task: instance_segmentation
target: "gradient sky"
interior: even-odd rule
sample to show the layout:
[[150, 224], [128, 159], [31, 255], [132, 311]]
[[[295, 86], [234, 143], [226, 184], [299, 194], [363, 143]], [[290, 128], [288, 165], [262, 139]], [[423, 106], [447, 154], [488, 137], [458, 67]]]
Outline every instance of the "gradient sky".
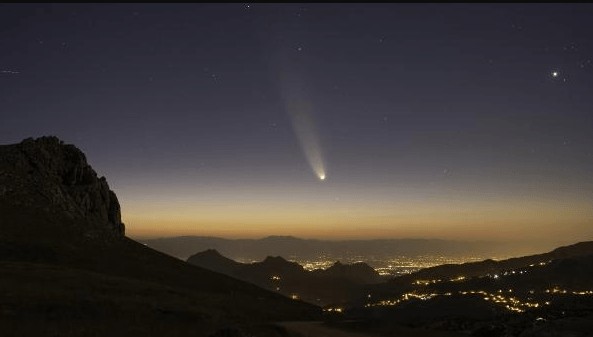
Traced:
[[128, 235], [138, 237], [188, 234], [233, 237], [258, 237], [267, 235], [336, 238], [418, 237], [569, 242], [593, 239], [593, 5], [381, 4], [217, 4], [1, 5], [0, 13], [0, 143], [14, 143], [26, 138], [53, 134], [82, 149], [99, 175], [105, 175], [121, 202]]

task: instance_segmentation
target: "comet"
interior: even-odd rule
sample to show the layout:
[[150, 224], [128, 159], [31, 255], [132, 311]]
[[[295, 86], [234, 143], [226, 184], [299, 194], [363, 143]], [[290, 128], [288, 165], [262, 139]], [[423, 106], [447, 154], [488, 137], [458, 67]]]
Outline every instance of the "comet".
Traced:
[[326, 179], [326, 172], [322, 153], [317, 131], [307, 105], [304, 101], [297, 105], [294, 110], [289, 110], [293, 128], [306, 159], [315, 175], [322, 181]]
[[307, 72], [302, 61], [302, 50], [295, 51], [293, 48], [279, 48], [277, 53], [272, 59], [272, 64], [276, 71], [278, 78], [279, 91], [284, 105], [284, 110], [290, 118], [291, 125], [305, 158], [315, 176], [321, 181], [327, 180], [327, 172], [323, 153], [316, 121], [314, 117], [316, 113], [309, 94], [307, 84], [304, 78]]
[[303, 83], [295, 73], [285, 74], [282, 81], [282, 92], [286, 110], [291, 120], [292, 127], [305, 157], [313, 172], [320, 181], [324, 181], [327, 175], [318, 131], [313, 116], [313, 108], [309, 98], [304, 89]]

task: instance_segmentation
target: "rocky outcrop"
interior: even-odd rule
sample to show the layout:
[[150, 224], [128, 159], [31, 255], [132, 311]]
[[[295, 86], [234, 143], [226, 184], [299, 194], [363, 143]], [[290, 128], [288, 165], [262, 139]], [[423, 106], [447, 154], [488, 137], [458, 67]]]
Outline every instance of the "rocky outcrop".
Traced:
[[[86, 236], [98, 236], [123, 237], [125, 232], [125, 227], [121, 220], [121, 209], [115, 193], [111, 191], [105, 177], [100, 177], [87, 162], [85, 154], [73, 145], [65, 144], [56, 137], [42, 137], [37, 139], [29, 138], [18, 144], [0, 146], [0, 205], [7, 209], [19, 209], [22, 217], [26, 217], [27, 209], [36, 214], [42, 213], [48, 215], [47, 219], [58, 218], [66, 218], [79, 225]], [[2, 221], [8, 222], [9, 218]]]

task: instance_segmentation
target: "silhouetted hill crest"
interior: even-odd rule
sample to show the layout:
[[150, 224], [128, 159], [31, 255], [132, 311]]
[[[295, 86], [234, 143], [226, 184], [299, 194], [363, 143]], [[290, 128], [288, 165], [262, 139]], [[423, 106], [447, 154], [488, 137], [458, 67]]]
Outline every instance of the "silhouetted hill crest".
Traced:
[[195, 254], [197, 255], [201, 255], [205, 257], [222, 258], [224, 258], [224, 256], [219, 253], [216, 249], [209, 249], [202, 252]]
[[267, 272], [271, 273], [294, 274], [292, 275], [303, 273], [304, 269], [302, 266], [295, 262], [288, 261], [282, 257], [278, 256], [268, 256], [261, 262], [252, 263], [251, 265], [256, 269]]
[[548, 253], [556, 258], [576, 256], [593, 254], [593, 241], [582, 241], [584, 242], [579, 242], [575, 244], [566, 246], [559, 247]]
[[210, 249], [205, 251], [197, 253], [193, 255], [189, 258], [187, 262], [191, 264], [202, 266], [204, 268], [228, 275], [231, 275], [234, 270], [241, 264], [233, 260], [227, 258], [220, 254], [216, 249]]
[[326, 276], [347, 279], [354, 282], [362, 284], [372, 284], [381, 282], [383, 280], [374, 268], [363, 262], [358, 262], [351, 264], [342, 264], [339, 260], [322, 273]]
[[343, 264], [338, 261], [332, 266], [326, 270], [320, 269], [309, 271], [305, 270], [303, 266], [295, 262], [289, 261], [280, 256], [267, 256], [262, 262], [246, 263], [240, 263], [222, 256], [216, 250], [207, 250], [193, 255], [188, 259], [188, 263], [226, 274], [281, 293], [287, 296], [297, 294], [302, 300], [317, 304], [325, 304], [343, 300], [354, 290], [363, 285], [377, 283], [384, 280], [373, 268], [364, 263], [356, 263], [352, 265]]
[[[103, 236], [124, 237], [125, 227], [121, 220], [121, 209], [116, 195], [109, 187], [105, 177], [99, 177], [88, 163], [83, 152], [73, 145], [66, 144], [57, 137], [49, 136], [35, 139], [29, 138], [17, 144], [0, 146], [0, 207], [4, 214], [0, 233], [7, 235], [35, 236], [28, 227], [17, 228], [12, 224], [50, 222], [41, 220], [53, 220], [56, 232], [68, 224], [75, 224], [76, 229], [84, 235], [90, 237]], [[50, 232], [51, 228], [45, 228]]]

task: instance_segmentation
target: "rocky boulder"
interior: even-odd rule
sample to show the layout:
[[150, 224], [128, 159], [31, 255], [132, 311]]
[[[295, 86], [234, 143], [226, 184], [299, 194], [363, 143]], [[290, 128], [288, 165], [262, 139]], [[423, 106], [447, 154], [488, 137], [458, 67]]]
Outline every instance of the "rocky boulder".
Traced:
[[0, 220], [0, 235], [13, 224], [22, 226], [23, 223], [44, 222], [59, 222], [75, 224], [86, 237], [102, 236], [115, 237], [124, 237], [125, 227], [121, 220], [121, 212], [119, 203], [115, 193], [111, 191], [105, 178], [99, 176], [87, 162], [84, 153], [73, 145], [65, 144], [56, 137], [42, 137], [37, 139], [29, 138], [18, 144], [0, 146], [0, 209], [15, 213]]

